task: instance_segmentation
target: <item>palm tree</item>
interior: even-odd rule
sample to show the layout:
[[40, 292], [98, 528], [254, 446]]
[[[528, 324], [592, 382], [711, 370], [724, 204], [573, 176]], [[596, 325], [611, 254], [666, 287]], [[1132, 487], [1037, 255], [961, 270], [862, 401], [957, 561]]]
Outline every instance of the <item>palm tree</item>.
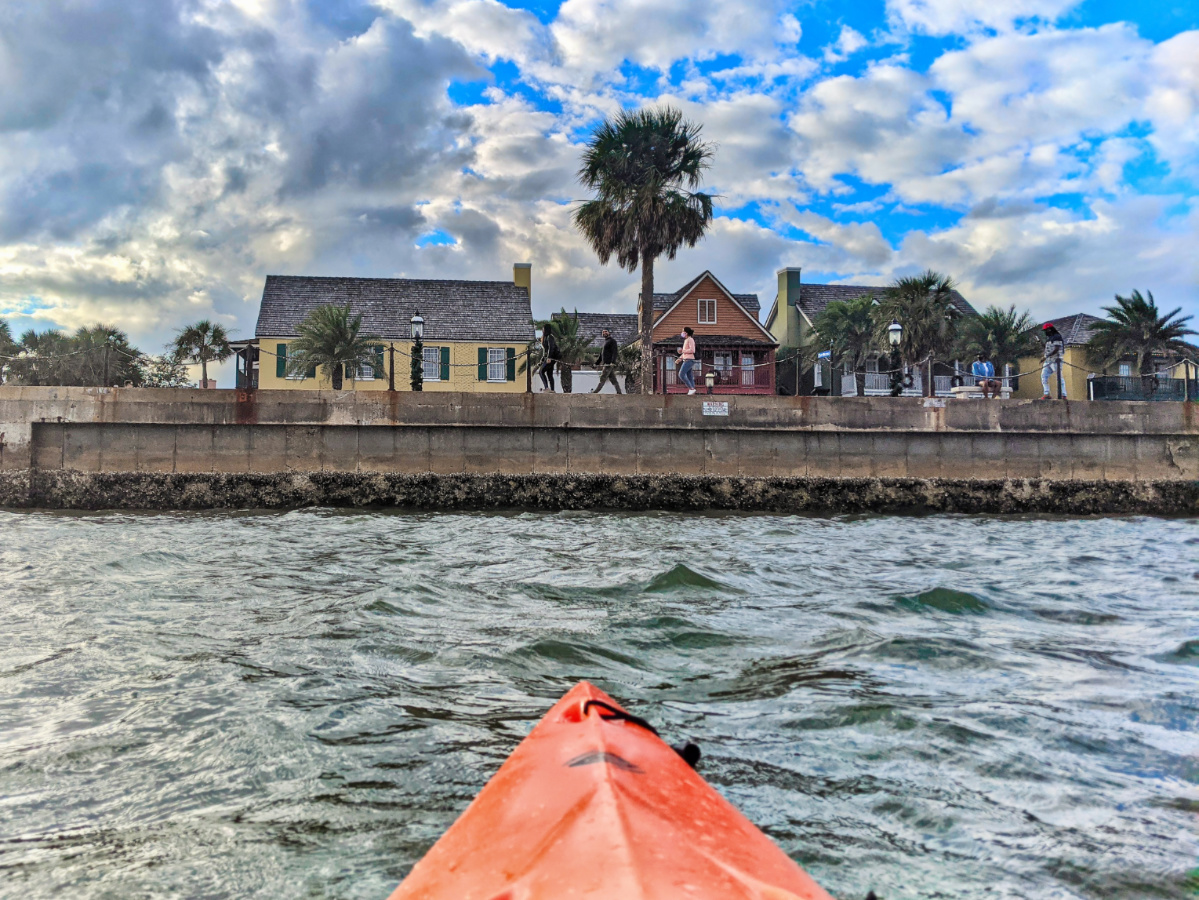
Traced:
[[1094, 362], [1107, 366], [1131, 356], [1136, 358], [1138, 371], [1143, 378], [1153, 374], [1153, 355], [1186, 354], [1193, 353], [1193, 348], [1182, 339], [1186, 336], [1195, 335], [1195, 331], [1185, 326], [1192, 316], [1176, 318], [1181, 311], [1181, 307], [1161, 316], [1150, 291], [1147, 299], [1134, 289], [1129, 297], [1115, 296], [1116, 306], [1103, 308], [1109, 318], [1092, 325], [1092, 336], [1088, 342], [1088, 354]]
[[68, 380], [63, 383], [91, 386], [109, 386], [130, 383], [137, 387], [141, 384], [143, 373], [141, 352], [131, 345], [127, 334], [118, 328], [101, 324], [79, 328], [70, 340], [73, 350], [64, 367]]
[[992, 305], [979, 315], [965, 319], [959, 327], [959, 350], [962, 357], [969, 359], [980, 353], [992, 362], [998, 375], [1002, 374], [1004, 365], [1011, 365], [1016, 369], [1020, 358], [1038, 355], [1040, 346], [1035, 336], [1034, 328], [1035, 324], [1028, 312], [1018, 313], [1014, 305], [1006, 309]]
[[348, 303], [343, 307], [331, 304], [319, 307], [311, 312], [299, 326], [299, 338], [290, 343], [287, 364], [289, 374], [307, 377], [308, 372], [321, 366], [329, 371], [333, 389], [342, 390], [343, 370], [350, 372], [351, 381], [360, 367], [374, 358], [374, 343], [380, 340], [378, 336], [361, 334], [362, 314], [352, 314]]
[[21, 383], [28, 385], [61, 385], [70, 383], [69, 367], [74, 347], [72, 339], [61, 331], [52, 328], [41, 332], [31, 329], [22, 334], [18, 346], [19, 359], [12, 363], [12, 376]]
[[641, 266], [641, 301], [640, 338], [643, 394], [653, 391], [652, 329], [654, 321], [654, 262], [660, 255], [672, 260], [683, 246], [692, 247], [700, 240], [712, 218], [712, 196], [696, 191], [714, 153], [711, 145], [700, 141], [701, 126], [684, 120], [681, 111], [670, 107], [621, 112], [599, 125], [585, 151], [579, 175], [580, 183], [598, 195], [578, 208], [572, 219], [604, 265], [615, 255], [618, 265], [631, 273]]
[[[15, 357], [18, 351], [18, 347], [12, 336], [10, 327], [7, 321], [0, 319], [0, 357]], [[6, 377], [12, 377], [12, 360], [5, 358], [0, 358], [0, 383], [4, 382]]]
[[616, 374], [620, 375], [624, 383], [626, 393], [635, 392], [640, 383], [642, 350], [638, 344], [627, 344], [619, 349], [616, 367]]
[[[899, 278], [886, 289], [876, 309], [875, 318], [877, 340], [881, 346], [887, 339], [887, 330], [893, 322], [898, 321], [903, 329], [899, 350], [900, 359], [909, 366], [914, 366], [951, 351], [955, 344], [957, 320], [960, 314], [953, 302], [952, 294], [956, 286], [951, 278], [928, 269], [922, 275]], [[930, 373], [925, 377], [924, 396], [932, 396], [934, 387]]]
[[206, 319], [197, 322], [180, 330], [173, 342], [174, 351], [178, 357], [202, 365], [202, 386], [207, 386], [208, 379], [207, 366], [209, 362], [221, 363], [228, 359], [233, 352], [229, 345], [229, 338], [224, 326]]
[[809, 346], [815, 352], [830, 351], [831, 365], [848, 367], [855, 375], [856, 396], [863, 396], [865, 392], [865, 367], [867, 359], [878, 345], [874, 315], [875, 301], [873, 296], [866, 294], [847, 301], [832, 301], [817, 315], [813, 323], [814, 339]]
[[553, 315], [551, 319], [538, 323], [538, 327], [550, 327], [557, 343], [561, 362], [560, 374], [563, 393], [571, 393], [573, 388], [572, 366], [585, 362], [592, 358], [596, 352], [592, 341], [579, 333], [579, 323], [577, 310], [569, 314], [563, 307], [559, 313]]

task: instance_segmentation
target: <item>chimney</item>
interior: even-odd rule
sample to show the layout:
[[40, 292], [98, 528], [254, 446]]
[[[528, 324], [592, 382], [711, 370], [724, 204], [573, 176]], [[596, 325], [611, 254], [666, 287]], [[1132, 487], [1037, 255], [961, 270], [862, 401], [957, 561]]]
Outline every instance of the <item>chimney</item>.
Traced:
[[801, 278], [801, 267], [787, 267], [777, 271], [778, 283], [778, 305], [780, 314], [785, 306], [793, 308], [797, 305], [800, 296]]
[[518, 287], [523, 287], [528, 289], [531, 297], [531, 263], [515, 263], [513, 267], [513, 276], [514, 284]]

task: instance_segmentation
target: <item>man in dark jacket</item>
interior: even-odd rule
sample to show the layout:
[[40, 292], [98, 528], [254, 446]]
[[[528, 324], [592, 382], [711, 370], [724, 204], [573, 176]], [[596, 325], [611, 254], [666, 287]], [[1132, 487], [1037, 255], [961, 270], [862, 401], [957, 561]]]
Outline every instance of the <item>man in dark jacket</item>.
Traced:
[[601, 369], [601, 373], [598, 385], [592, 392], [597, 393], [601, 392], [606, 381], [610, 381], [618, 394], [622, 393], [615, 374], [619, 351], [619, 347], [616, 341], [611, 335], [608, 329], [603, 329], [602, 334], [604, 342], [598, 363]]

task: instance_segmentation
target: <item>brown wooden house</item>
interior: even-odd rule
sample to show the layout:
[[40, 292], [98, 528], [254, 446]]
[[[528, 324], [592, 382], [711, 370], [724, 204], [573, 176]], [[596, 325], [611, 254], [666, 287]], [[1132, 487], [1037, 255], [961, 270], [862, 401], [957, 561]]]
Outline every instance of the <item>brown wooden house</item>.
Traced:
[[705, 271], [673, 293], [655, 293], [653, 299], [655, 323], [653, 333], [655, 364], [655, 391], [662, 393], [686, 393], [686, 388], [677, 378], [677, 354], [682, 342], [681, 332], [686, 325], [694, 330], [697, 364], [694, 371], [698, 392], [706, 392], [705, 375], [714, 374], [713, 392], [723, 394], [775, 394], [775, 356], [778, 345], [774, 338], [758, 321], [760, 305], [756, 294], [733, 294], [709, 271]]

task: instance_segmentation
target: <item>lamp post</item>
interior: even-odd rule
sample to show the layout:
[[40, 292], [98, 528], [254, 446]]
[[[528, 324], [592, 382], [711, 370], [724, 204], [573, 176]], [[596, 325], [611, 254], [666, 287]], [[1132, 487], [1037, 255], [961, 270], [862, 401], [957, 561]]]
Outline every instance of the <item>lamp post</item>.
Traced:
[[897, 397], [901, 395], [903, 388], [903, 378], [900, 368], [899, 346], [902, 339], [903, 329], [897, 320], [893, 320], [887, 331], [889, 341], [891, 348], [890, 366], [891, 370], [890, 396]]
[[412, 345], [411, 362], [411, 390], [418, 392], [423, 391], [423, 332], [424, 320], [417, 310], [411, 320]]
[[709, 395], [713, 393], [714, 384], [716, 375], [715, 371], [710, 369], [709, 371], [704, 374], [704, 378], [706, 386], [706, 391]]

